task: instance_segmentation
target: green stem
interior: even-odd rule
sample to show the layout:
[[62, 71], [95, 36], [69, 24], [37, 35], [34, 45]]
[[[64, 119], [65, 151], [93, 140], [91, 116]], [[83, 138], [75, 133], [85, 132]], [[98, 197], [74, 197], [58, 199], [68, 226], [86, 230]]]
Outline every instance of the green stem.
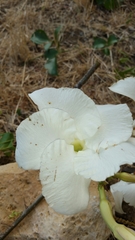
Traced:
[[112, 231], [113, 231], [117, 224], [114, 219], [113, 216], [111, 207], [109, 202], [106, 198], [104, 187], [103, 185], [105, 184], [101, 182], [102, 183], [99, 183], [98, 187], [100, 199], [100, 206], [101, 214], [105, 222], [110, 229]]
[[122, 173], [117, 173], [113, 176], [121, 180], [126, 182], [130, 182], [135, 183], [135, 175], [124, 172], [120, 172]]

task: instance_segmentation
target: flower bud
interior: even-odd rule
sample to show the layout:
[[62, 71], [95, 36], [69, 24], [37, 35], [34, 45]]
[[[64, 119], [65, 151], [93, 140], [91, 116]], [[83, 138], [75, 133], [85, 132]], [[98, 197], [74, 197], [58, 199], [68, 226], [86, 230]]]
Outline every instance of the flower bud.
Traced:
[[116, 224], [118, 225], [114, 228], [113, 233], [116, 238], [120, 240], [135, 240], [135, 231], [132, 230], [128, 228], [123, 225], [119, 224]]

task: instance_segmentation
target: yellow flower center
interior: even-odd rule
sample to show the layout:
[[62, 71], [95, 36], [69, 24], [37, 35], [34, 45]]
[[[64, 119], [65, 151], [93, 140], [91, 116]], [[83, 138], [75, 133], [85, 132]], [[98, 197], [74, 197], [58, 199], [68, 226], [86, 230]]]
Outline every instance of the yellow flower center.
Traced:
[[84, 147], [84, 141], [78, 140], [80, 139], [75, 139], [73, 143], [71, 144], [74, 146], [74, 150], [75, 152], [82, 151]]

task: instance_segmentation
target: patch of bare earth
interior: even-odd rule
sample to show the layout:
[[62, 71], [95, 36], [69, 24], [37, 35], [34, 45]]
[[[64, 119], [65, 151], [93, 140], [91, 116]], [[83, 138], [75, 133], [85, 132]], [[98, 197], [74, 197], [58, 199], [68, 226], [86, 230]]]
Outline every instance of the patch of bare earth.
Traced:
[[[35, 107], [28, 97], [28, 93], [32, 92], [37, 89], [45, 87], [73, 87], [96, 62], [100, 62], [100, 66], [95, 73], [91, 76], [89, 80], [81, 89], [98, 104], [114, 104], [127, 102], [131, 109], [135, 117], [135, 107], [133, 102], [129, 99], [113, 93], [107, 88], [116, 81], [116, 70], [123, 71], [128, 67], [135, 68], [135, 5], [134, 1], [124, 1], [120, 8], [112, 12], [107, 11], [99, 8], [90, 1], [87, 8], [80, 7], [74, 1], [58, 0], [54, 0], [50, 1], [46, 0], [22, 0], [1, 0], [0, 3], [0, 132], [7, 132], [9, 131], [14, 133], [20, 122], [35, 111]], [[57, 26], [62, 26], [61, 38], [60, 43], [61, 49], [61, 53], [58, 57], [58, 66], [59, 76], [50, 76], [44, 68], [44, 58], [41, 56], [43, 52], [43, 46], [37, 48], [34, 43], [30, 40], [31, 36], [36, 29], [43, 29], [52, 39], [54, 30]], [[93, 49], [93, 38], [98, 37], [107, 38], [111, 33], [119, 38], [118, 43], [113, 46], [109, 56], [104, 55], [102, 51]], [[9, 159], [1, 155], [0, 164], [14, 161], [14, 155]], [[129, 61], [121, 64], [120, 59], [126, 57]], [[21, 115], [17, 114], [17, 109], [21, 109]]]

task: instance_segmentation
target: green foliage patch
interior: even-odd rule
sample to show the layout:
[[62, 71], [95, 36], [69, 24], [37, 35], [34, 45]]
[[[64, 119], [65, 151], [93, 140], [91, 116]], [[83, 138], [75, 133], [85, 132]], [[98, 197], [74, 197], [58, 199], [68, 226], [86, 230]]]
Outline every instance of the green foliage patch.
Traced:
[[95, 1], [97, 4], [98, 5], [105, 8], [107, 10], [114, 10], [120, 6], [123, 1], [124, 0], [97, 0]]
[[[52, 40], [47, 36], [46, 32], [45, 32], [42, 30], [37, 30], [32, 34], [31, 39], [34, 43], [38, 45], [43, 44], [44, 44], [44, 52], [43, 57], [44, 55], [45, 61], [46, 61], [44, 66], [47, 71], [48, 69], [48, 73], [51, 75], [58, 75], [57, 54], [58, 55], [60, 52], [59, 48], [60, 46], [60, 39], [61, 25], [54, 30], [54, 39]], [[55, 47], [52, 47], [53, 46]]]
[[0, 136], [0, 151], [5, 152], [3, 153], [7, 156], [10, 156], [12, 152], [12, 150], [13, 152], [15, 148], [14, 145], [14, 135], [12, 133], [8, 132], [6, 133], [1, 133]]
[[119, 39], [114, 35], [111, 35], [108, 37], [109, 38], [105, 40], [105, 39], [97, 37], [94, 38], [93, 47], [95, 49], [101, 49], [105, 55], [109, 55], [110, 52], [109, 47], [114, 45], [114, 44], [118, 42]]

